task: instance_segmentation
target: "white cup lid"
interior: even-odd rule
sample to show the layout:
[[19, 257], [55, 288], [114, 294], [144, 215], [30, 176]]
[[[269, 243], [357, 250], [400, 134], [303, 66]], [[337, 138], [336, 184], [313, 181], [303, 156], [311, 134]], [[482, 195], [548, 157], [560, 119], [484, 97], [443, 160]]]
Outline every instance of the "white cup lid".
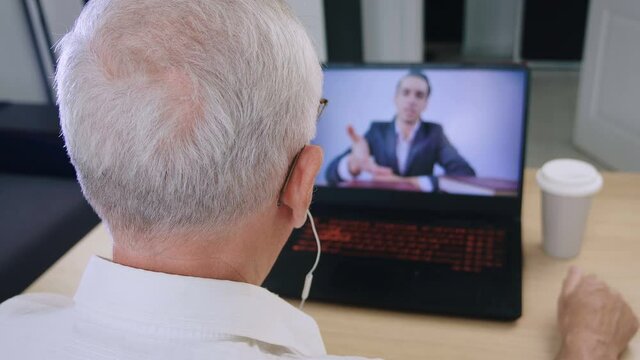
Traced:
[[598, 192], [604, 183], [602, 177], [598, 172], [591, 164], [583, 161], [572, 159], [556, 159], [545, 163], [536, 175], [537, 181], [542, 190], [548, 193], [561, 196], [571, 196], [576, 197], [589, 196]]

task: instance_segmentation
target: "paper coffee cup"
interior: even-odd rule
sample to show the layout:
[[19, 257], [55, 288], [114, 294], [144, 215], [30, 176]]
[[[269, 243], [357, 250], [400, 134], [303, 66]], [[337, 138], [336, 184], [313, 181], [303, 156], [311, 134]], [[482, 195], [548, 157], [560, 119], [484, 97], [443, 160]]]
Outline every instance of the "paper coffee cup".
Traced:
[[543, 237], [543, 248], [547, 254], [560, 258], [573, 258], [579, 254], [585, 229], [592, 198], [602, 187], [603, 183], [602, 177], [592, 165], [583, 161], [571, 159], [557, 159], [545, 163], [536, 175], [537, 181], [542, 191], [542, 215]]

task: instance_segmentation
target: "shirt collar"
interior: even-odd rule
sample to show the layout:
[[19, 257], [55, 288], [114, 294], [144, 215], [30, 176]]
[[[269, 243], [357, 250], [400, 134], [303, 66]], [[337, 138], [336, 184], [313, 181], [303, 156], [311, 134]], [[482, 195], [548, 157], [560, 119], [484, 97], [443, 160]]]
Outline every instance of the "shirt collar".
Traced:
[[89, 263], [74, 298], [79, 309], [91, 313], [107, 314], [139, 323], [144, 323], [158, 326], [181, 327], [188, 331], [196, 324], [199, 331], [246, 337], [270, 344], [282, 346], [300, 354], [310, 356], [318, 356], [326, 353], [317, 324], [313, 319], [264, 288], [245, 283], [168, 274], [143, 270], [125, 266], [94, 256]]
[[[423, 121], [419, 119], [414, 125], [410, 132], [409, 136], [406, 142], [412, 142], [422, 122]], [[394, 121], [395, 132], [397, 136], [401, 139], [401, 130], [399, 126], [397, 118]]]

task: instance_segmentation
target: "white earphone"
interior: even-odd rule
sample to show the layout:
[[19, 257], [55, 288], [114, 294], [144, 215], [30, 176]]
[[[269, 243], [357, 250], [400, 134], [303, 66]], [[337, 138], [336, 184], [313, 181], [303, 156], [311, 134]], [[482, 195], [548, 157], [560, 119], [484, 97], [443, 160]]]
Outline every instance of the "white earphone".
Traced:
[[307, 209], [307, 215], [311, 224], [312, 230], [316, 241], [317, 247], [317, 253], [314, 265], [312, 267], [305, 277], [304, 285], [301, 296], [301, 301], [299, 307], [300, 310], [302, 310], [305, 302], [309, 296], [310, 291], [313, 279], [313, 273], [318, 265], [320, 259], [321, 251], [321, 246], [319, 238], [311, 212]]

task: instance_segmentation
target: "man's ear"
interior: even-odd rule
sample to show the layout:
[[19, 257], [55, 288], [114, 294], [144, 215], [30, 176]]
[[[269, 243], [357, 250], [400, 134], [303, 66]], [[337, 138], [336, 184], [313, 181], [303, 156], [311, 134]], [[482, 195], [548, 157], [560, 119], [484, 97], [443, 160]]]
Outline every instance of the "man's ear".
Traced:
[[292, 213], [294, 227], [298, 228], [304, 225], [306, 218], [306, 213], [310, 205], [312, 197], [314, 183], [321, 166], [323, 158], [322, 148], [314, 145], [306, 145], [301, 151], [297, 161], [292, 170], [291, 176], [282, 193], [282, 204], [290, 208]]

